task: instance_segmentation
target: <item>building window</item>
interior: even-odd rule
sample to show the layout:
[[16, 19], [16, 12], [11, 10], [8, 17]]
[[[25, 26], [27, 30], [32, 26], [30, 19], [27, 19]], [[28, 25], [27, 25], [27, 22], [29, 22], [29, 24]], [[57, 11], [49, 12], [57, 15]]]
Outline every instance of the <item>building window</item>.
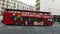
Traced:
[[53, 1], [55, 0], [51, 0]]
[[22, 7], [23, 9], [24, 11], [24, 6]]
[[0, 12], [2, 9], [3, 8], [0, 8]]
[[5, 6], [7, 3], [8, 2], [4, 2]]
[[13, 0], [8, 0], [8, 4], [9, 3]]
[[14, 1], [11, 2], [14, 3]]
[[6, 8], [6, 5], [3, 7]]
[[21, 11], [21, 2], [19, 5], [20, 7], [19, 7]]
[[30, 7], [28, 6], [26, 6], [26, 10], [29, 10], [28, 8]]
[[12, 0], [9, 0], [10, 3]]
[[28, 6], [28, 10], [31, 10], [29, 8]]
[[10, 6], [7, 7], [10, 8]]
[[9, 0], [3, 0], [3, 2], [7, 2]]
[[4, 3], [2, 2], [4, 1], [0, 1], [0, 4]]
[[21, 5], [21, 10], [23, 10], [23, 5]]
[[0, 13], [1, 17], [3, 15], [3, 11], [1, 11]]
[[24, 6], [24, 11], [25, 9], [25, 4]]
[[15, 9], [12, 7], [10, 7], [10, 9]]
[[0, 5], [1, 8], [3, 6], [1, 5]]
[[27, 10], [27, 5], [25, 9]]
[[36, 0], [36, 2], [40, 1], [41, 0]]
[[19, 9], [19, 3], [17, 6], [17, 9]]
[[0, 11], [0, 15], [1, 17], [1, 13]]
[[28, 8], [27, 6], [27, 10], [30, 10]]
[[9, 6], [13, 6], [13, 4], [9, 4]]

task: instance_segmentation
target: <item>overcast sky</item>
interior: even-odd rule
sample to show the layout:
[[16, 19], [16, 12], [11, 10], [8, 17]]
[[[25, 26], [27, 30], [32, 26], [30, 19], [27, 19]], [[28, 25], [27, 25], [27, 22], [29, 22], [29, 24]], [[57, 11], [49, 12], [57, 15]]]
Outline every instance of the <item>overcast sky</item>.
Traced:
[[34, 6], [36, 4], [36, 0], [18, 0], [16, 1], [20, 1], [27, 4]]

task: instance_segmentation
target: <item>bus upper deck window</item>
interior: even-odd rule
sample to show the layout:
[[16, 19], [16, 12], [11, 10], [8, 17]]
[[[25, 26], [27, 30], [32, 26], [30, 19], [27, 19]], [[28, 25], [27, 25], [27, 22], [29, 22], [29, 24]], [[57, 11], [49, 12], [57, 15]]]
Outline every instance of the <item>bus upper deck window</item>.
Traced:
[[25, 12], [21, 12], [19, 13], [26, 14]]
[[43, 15], [48, 15], [46, 13]]
[[11, 11], [12, 14], [14, 11]]
[[43, 15], [41, 12], [40, 15]]
[[10, 13], [11, 13], [11, 11], [7, 11]]
[[17, 11], [13, 12], [16, 13], [17, 13]]
[[34, 16], [37, 16], [37, 13], [33, 13]]
[[18, 12], [16, 13], [20, 13], [22, 12]]

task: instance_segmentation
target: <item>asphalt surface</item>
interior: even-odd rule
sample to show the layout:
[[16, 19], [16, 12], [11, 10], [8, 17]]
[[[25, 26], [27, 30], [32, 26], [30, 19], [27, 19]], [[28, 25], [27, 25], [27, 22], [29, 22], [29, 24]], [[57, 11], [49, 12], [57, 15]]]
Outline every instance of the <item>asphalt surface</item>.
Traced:
[[16, 26], [4, 25], [1, 23], [1, 19], [0, 21], [0, 34], [60, 34], [60, 24], [58, 23], [57, 25], [57, 23], [52, 26]]
[[60, 34], [60, 24], [58, 23], [59, 24], [55, 24], [52, 26], [14, 26], [4, 25], [1, 23], [2, 17], [1, 15], [0, 18], [0, 34]]
[[0, 24], [0, 34], [60, 34], [60, 24], [55, 24], [52, 26], [13, 26]]

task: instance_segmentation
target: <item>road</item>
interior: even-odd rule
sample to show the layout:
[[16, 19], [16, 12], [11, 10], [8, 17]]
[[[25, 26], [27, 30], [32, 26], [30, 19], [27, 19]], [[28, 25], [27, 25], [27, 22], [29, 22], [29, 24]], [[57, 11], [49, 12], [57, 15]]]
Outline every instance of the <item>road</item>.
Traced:
[[10, 26], [1, 24], [0, 27], [0, 34], [60, 34], [60, 24], [56, 24], [52, 26]]
[[4, 25], [1, 23], [1, 19], [0, 21], [0, 34], [60, 34], [60, 24], [55, 24], [52, 26], [12, 26]]

